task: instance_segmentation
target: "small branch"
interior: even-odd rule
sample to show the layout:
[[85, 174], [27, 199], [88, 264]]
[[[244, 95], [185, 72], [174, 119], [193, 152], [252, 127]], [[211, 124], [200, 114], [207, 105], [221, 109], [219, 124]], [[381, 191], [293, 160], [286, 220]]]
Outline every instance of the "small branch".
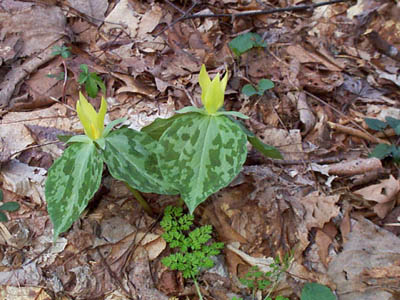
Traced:
[[300, 11], [305, 10], [312, 10], [318, 7], [323, 6], [339, 3], [346, 2], [350, 2], [350, 0], [333, 0], [319, 3], [315, 3], [306, 5], [301, 5], [289, 7], [279, 8], [275, 8], [267, 10], [261, 10], [236, 13], [231, 14], [227, 13], [217, 14], [196, 14], [188, 16], [183, 16], [182, 20], [198, 18], [221, 18], [226, 17], [235, 18], [249, 16], [264, 15], [276, 13], [281, 12]]
[[367, 134], [357, 129], [345, 126], [335, 123], [331, 122], [327, 122], [330, 127], [335, 130], [364, 139], [374, 143], [376, 143], [391, 144], [388, 141], [381, 139], [369, 134]]

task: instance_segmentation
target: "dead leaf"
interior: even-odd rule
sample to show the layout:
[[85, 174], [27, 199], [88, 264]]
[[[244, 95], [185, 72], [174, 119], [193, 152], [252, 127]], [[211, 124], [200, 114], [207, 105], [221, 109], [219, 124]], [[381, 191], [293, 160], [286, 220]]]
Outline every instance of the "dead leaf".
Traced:
[[302, 133], [303, 136], [307, 134], [314, 126], [316, 122], [316, 119], [309, 106], [307, 102], [307, 98], [305, 93], [301, 92], [302, 93], [297, 93], [297, 108], [299, 112], [301, 122], [304, 124], [304, 129]]
[[[328, 274], [335, 283], [337, 287], [337, 292], [341, 300], [351, 300], [358, 299], [363, 300], [376, 299], [389, 300], [393, 299], [394, 289], [398, 289], [392, 278], [386, 277], [382, 281], [376, 282], [373, 277], [367, 276], [368, 270], [372, 270], [376, 268], [385, 268], [389, 270], [398, 268], [400, 253], [400, 242], [399, 238], [385, 230], [375, 225], [367, 219], [361, 218], [358, 220], [352, 220], [353, 225], [352, 230], [348, 237], [348, 241], [343, 245], [343, 250], [338, 256], [334, 257], [328, 268]], [[399, 282], [396, 278], [394, 281]]]
[[95, 24], [98, 25], [102, 24], [104, 17], [105, 12], [107, 11], [108, 5], [108, 1], [106, 0], [67, 0], [68, 4], [79, 12], [82, 13], [89, 18], [90, 21]]
[[327, 196], [319, 193], [320, 192], [316, 191], [304, 197], [300, 200], [302, 204], [306, 209], [305, 222], [308, 230], [314, 227], [323, 228], [324, 224], [328, 222], [339, 214], [340, 208], [335, 204], [339, 201], [340, 195]]
[[335, 64], [330, 61], [330, 60], [323, 56], [312, 52], [305, 49], [300, 45], [292, 45], [288, 47], [287, 46], [286, 52], [287, 50], [288, 54], [296, 58], [301, 63], [318, 63], [324, 65], [328, 70], [336, 72], [340, 72], [341, 68]]
[[22, 196], [29, 197], [32, 199], [32, 202], [40, 206], [45, 203], [44, 188], [46, 170], [41, 168], [31, 167], [16, 160], [12, 160], [2, 166], [2, 171], [0, 175], [2, 179], [3, 185], [4, 188]]
[[400, 185], [399, 181], [395, 179], [391, 174], [390, 178], [386, 180], [382, 180], [379, 184], [369, 186], [358, 190], [353, 193], [360, 196], [362, 196], [365, 200], [377, 202], [378, 204], [374, 206], [374, 210], [380, 218], [384, 218], [386, 216], [396, 203], [397, 198], [396, 197], [400, 189]]

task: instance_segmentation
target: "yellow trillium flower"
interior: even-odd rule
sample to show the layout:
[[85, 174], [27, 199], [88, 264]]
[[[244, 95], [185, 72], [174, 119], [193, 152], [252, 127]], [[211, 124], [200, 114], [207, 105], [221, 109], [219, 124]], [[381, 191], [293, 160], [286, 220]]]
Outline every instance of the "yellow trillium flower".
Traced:
[[219, 108], [223, 107], [224, 99], [224, 95], [227, 83], [228, 77], [228, 70], [222, 80], [220, 80], [220, 76], [221, 75], [217, 74], [212, 81], [207, 73], [205, 65], [203, 63], [199, 76], [199, 83], [202, 90], [201, 100], [208, 114], [213, 114], [217, 112]]
[[87, 100], [81, 92], [79, 94], [79, 101], [77, 102], [76, 109], [79, 118], [83, 126], [86, 135], [93, 140], [99, 139], [102, 135], [104, 128], [104, 120], [107, 109], [107, 104], [103, 96], [101, 102], [101, 106], [99, 112], [97, 113], [91, 104]]

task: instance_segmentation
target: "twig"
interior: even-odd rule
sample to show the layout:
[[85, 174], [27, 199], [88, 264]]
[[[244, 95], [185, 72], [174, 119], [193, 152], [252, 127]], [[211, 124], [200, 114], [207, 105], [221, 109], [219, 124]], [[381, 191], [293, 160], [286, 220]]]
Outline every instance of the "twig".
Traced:
[[[184, 12], [182, 16], [177, 19], [167, 26], [154, 36], [154, 38], [156, 38], [160, 35], [167, 30], [172, 27], [179, 22], [185, 19], [188, 15], [194, 8], [197, 4], [197, 2], [194, 2], [190, 8], [186, 11]], [[180, 9], [179, 11], [181, 11]]]
[[381, 139], [369, 134], [367, 134], [357, 129], [341, 125], [336, 123], [331, 122], [327, 121], [328, 124], [332, 129], [348, 134], [367, 140], [371, 142], [376, 143], [391, 144], [388, 141]]
[[229, 14], [230, 13], [214, 14], [196, 14], [189, 16], [183, 17], [182, 20], [198, 18], [219, 18], [228, 17], [235, 18], [248, 16], [265, 15], [280, 12], [298, 11], [305, 10], [311, 10], [321, 6], [331, 5], [332, 4], [346, 2], [350, 2], [350, 0], [333, 0], [324, 2], [305, 5], [301, 5], [289, 7], [279, 8], [275, 8], [267, 10], [261, 10], [244, 12]]

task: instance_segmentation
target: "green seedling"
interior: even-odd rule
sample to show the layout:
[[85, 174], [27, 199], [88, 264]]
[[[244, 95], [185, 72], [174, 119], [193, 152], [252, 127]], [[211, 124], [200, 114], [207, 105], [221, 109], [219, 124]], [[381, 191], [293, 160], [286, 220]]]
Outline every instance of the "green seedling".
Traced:
[[301, 295], [301, 300], [336, 300], [337, 298], [329, 288], [323, 285], [316, 283], [306, 283], [302, 290]]
[[203, 104], [202, 108], [192, 107], [186, 107], [179, 111], [174, 117], [167, 119], [158, 119], [153, 124], [141, 129], [160, 142], [162, 152], [158, 152], [157, 155], [162, 175], [175, 189], [179, 191], [191, 214], [198, 205], [206, 200], [208, 196], [227, 186], [240, 172], [247, 155], [247, 139], [252, 140], [265, 153], [278, 158], [283, 158], [275, 148], [264, 144], [239, 121], [235, 117], [246, 119], [249, 118], [239, 112], [223, 110], [224, 94], [228, 78], [227, 72], [221, 80], [219, 74], [211, 80], [203, 64], [200, 72], [199, 81], [202, 92], [201, 99]]
[[79, 84], [83, 84], [85, 85], [85, 89], [90, 98], [94, 98], [98, 95], [99, 87], [104, 95], [106, 90], [104, 83], [100, 77], [94, 72], [89, 72], [88, 66], [86, 64], [82, 64], [81, 63], [80, 68], [82, 71], [79, 76], [78, 81]]
[[70, 57], [71, 56], [70, 47], [66, 47], [65, 45], [61, 46], [55, 45], [53, 48], [53, 53], [52, 51], [51, 55], [54, 56], [60, 55], [62, 58], [66, 59]]
[[250, 32], [248, 33], [242, 34], [234, 38], [229, 44], [230, 49], [233, 51], [235, 55], [239, 57], [239, 56], [253, 48], [263, 48], [268, 47], [266, 43], [259, 34]]
[[[18, 210], [20, 207], [19, 203], [11, 201], [9, 202], [7, 202], [1, 205], [0, 206], [0, 222], [7, 222], [8, 220], [7, 216], [6, 215], [3, 211], [13, 212]], [[1, 189], [0, 191], [0, 202], [4, 201], [3, 200], [3, 193]]]
[[266, 90], [270, 89], [274, 87], [274, 83], [270, 80], [266, 79], [261, 79], [258, 83], [257, 87], [252, 86], [254, 85], [248, 84], [244, 85], [242, 89], [242, 93], [249, 97], [256, 95], [262, 96]]
[[[86, 135], [71, 136], [67, 141], [70, 146], [66, 149], [61, 157], [56, 160], [49, 170], [45, 186], [45, 193], [48, 212], [54, 227], [54, 240], [61, 233], [69, 229], [72, 224], [81, 214], [94, 194], [99, 188], [103, 170], [103, 164], [105, 163], [113, 177], [126, 183], [131, 189], [149, 193], [170, 194], [179, 194], [166, 183], [165, 183], [158, 167], [156, 156], [154, 152], [160, 145], [147, 134], [124, 127], [111, 131], [117, 124], [122, 123], [125, 119], [114, 120], [104, 128], [104, 119], [107, 108], [106, 101], [102, 97], [100, 109], [98, 113], [81, 93], [76, 109]], [[141, 197], [136, 197], [146, 210], [150, 209]]]
[[[275, 258], [273, 263], [270, 264], [270, 271], [263, 272], [256, 266], [252, 267], [250, 271], [245, 275], [246, 276], [239, 281], [252, 291], [252, 296], [255, 300], [255, 295], [258, 290], [261, 291], [267, 290], [267, 294], [263, 300], [272, 300], [271, 294], [273, 293], [282, 276], [290, 266], [293, 256], [286, 254], [281, 262], [279, 255]], [[277, 296], [274, 300], [289, 300], [281, 296]]]
[[223, 243], [210, 243], [212, 229], [212, 225], [205, 225], [191, 230], [193, 224], [194, 216], [190, 214], [183, 214], [183, 209], [179, 207], [168, 206], [164, 212], [164, 216], [160, 224], [165, 232], [162, 236], [172, 249], [176, 249], [176, 252], [162, 259], [163, 264], [172, 270], [176, 270], [181, 271], [184, 278], [193, 280], [200, 299], [203, 299], [198, 283], [197, 277], [201, 270], [210, 268], [214, 266], [214, 262], [210, 257], [214, 256], [219, 254], [224, 245]]
[[[378, 144], [370, 154], [370, 157], [375, 157], [381, 159], [388, 157], [392, 157], [396, 163], [400, 163], [400, 147], [396, 145], [392, 144], [385, 144], [381, 143], [383, 144]], [[400, 120], [392, 117], [386, 117], [386, 121], [382, 121], [377, 119], [365, 118], [365, 121], [369, 128], [376, 131], [383, 132], [388, 126], [394, 129], [396, 135], [400, 136]]]

